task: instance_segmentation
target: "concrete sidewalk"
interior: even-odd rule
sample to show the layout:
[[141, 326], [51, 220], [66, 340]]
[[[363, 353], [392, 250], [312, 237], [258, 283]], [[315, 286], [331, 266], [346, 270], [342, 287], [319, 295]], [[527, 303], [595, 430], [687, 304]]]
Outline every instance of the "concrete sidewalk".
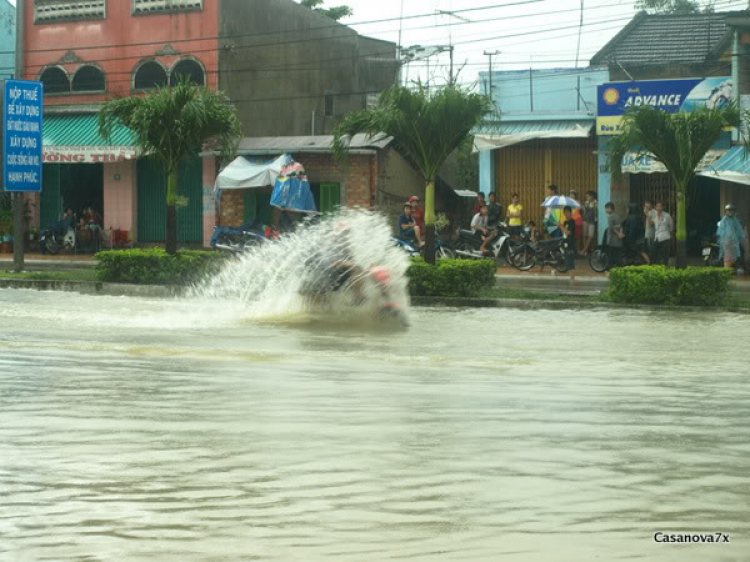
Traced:
[[[37, 254], [26, 254], [24, 262], [24, 271], [64, 271], [86, 269], [92, 269], [96, 267], [96, 262], [91, 255], [58, 255], [54, 256]], [[0, 254], [0, 271], [11, 271], [14, 267], [14, 260], [12, 254]]]

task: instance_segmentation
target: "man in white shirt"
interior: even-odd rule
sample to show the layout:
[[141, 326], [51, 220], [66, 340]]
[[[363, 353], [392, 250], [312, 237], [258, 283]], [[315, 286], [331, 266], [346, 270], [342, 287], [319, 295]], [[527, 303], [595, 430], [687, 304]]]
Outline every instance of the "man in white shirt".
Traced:
[[488, 228], [488, 206], [485, 204], [481, 206], [479, 213], [475, 214], [471, 222], [471, 229], [475, 235], [481, 238], [482, 242], [480, 249], [481, 253], [486, 250], [486, 245], [490, 238], [490, 232]]
[[653, 257], [651, 263], [655, 265], [663, 265], [668, 266], [670, 257], [671, 243], [671, 235], [674, 229], [674, 224], [670, 215], [663, 210], [663, 203], [657, 202], [655, 212], [652, 219], [654, 232]]

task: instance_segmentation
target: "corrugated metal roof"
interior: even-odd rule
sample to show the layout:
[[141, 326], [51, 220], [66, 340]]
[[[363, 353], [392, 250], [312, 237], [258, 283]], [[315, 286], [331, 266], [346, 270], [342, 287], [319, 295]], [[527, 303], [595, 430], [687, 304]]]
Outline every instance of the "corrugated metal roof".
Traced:
[[51, 115], [45, 116], [43, 126], [43, 141], [45, 149], [55, 146], [136, 146], [136, 136], [127, 128], [121, 125], [114, 128], [111, 138], [107, 141], [99, 133], [98, 115]]
[[699, 175], [711, 178], [735, 182], [750, 185], [750, 156], [742, 146], [735, 146], [709, 167], [701, 172]]
[[588, 138], [595, 123], [592, 119], [583, 121], [561, 120], [554, 120], [515, 122], [501, 122], [492, 128], [474, 136], [474, 151], [493, 150], [536, 139]]
[[553, 120], [531, 121], [507, 122], [500, 122], [497, 126], [497, 130], [491, 132], [494, 134], [499, 134], [506, 135], [539, 132], [567, 131], [578, 127], [590, 129], [595, 123], [595, 119], [589, 120]]
[[727, 23], [726, 14], [714, 13], [685, 14], [681, 15], [648, 14], [641, 12], [630, 23], [591, 59], [591, 64], [618, 63], [625, 65], [655, 65], [703, 63], [712, 58], [717, 47], [724, 42], [731, 30]]
[[[246, 137], [241, 140], [238, 149], [239, 154], [256, 151], [267, 152], [274, 151], [279, 153], [332, 152], [333, 136], [327, 135], [319, 136], [258, 137]], [[358, 134], [353, 137], [349, 145], [349, 150], [379, 150], [388, 146], [393, 139], [389, 137], [374, 137], [364, 134]]]

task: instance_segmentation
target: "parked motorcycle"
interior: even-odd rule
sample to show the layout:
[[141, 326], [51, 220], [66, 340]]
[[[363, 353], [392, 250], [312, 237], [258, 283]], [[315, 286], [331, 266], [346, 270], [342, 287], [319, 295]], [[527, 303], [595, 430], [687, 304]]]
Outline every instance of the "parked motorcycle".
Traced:
[[528, 271], [537, 265], [541, 266], [542, 272], [546, 266], [552, 266], [559, 272], [564, 273], [568, 270], [565, 264], [563, 247], [564, 239], [552, 239], [533, 243], [529, 242], [524, 243], [519, 249], [512, 254], [512, 261], [511, 265], [522, 271]]
[[487, 250], [490, 255], [483, 255], [480, 250], [482, 243], [482, 239], [471, 230], [459, 229], [457, 232], [458, 242], [456, 252], [455, 252], [458, 257], [470, 259], [480, 259], [491, 257], [498, 259], [504, 259], [511, 266], [515, 254], [523, 244], [523, 242], [512, 238], [505, 223], [500, 223], [490, 229], [491, 242], [487, 245]]
[[[402, 240], [392, 236], [391, 240], [394, 244], [396, 246], [408, 253], [410, 257], [418, 257], [422, 255], [420, 250], [414, 245], [407, 241]], [[453, 250], [436, 238], [435, 243], [436, 257], [439, 259], [450, 259], [455, 258], [455, 254]]]
[[40, 237], [40, 245], [43, 253], [46, 252], [53, 255], [58, 254], [60, 250], [66, 247], [72, 249], [76, 247], [76, 233], [73, 227], [74, 217], [69, 217], [54, 224], [48, 229], [41, 232]]
[[[631, 244], [624, 244], [621, 255], [622, 257], [620, 266], [643, 265], [649, 264], [642, 256], [646, 251], [645, 244], [645, 240]], [[589, 263], [592, 270], [601, 273], [607, 271], [614, 265], [610, 263], [610, 254], [607, 249], [607, 244], [604, 242], [598, 246], [589, 256]], [[603, 241], [608, 240], [608, 228], [604, 234]]]
[[215, 227], [210, 244], [212, 248], [215, 248], [226, 252], [237, 253], [241, 253], [253, 247], [266, 242], [266, 238], [261, 230], [261, 226], [256, 220], [239, 227]]

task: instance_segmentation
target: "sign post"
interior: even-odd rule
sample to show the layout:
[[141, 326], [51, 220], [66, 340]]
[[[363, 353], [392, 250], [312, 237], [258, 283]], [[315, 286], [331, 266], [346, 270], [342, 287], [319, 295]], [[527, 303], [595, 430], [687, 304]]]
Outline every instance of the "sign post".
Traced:
[[3, 186], [5, 191], [14, 192], [14, 263], [16, 272], [23, 271], [25, 234], [24, 221], [25, 202], [22, 193], [39, 193], [42, 189], [42, 169], [43, 87], [40, 82], [17, 80], [5, 80], [3, 107]]

